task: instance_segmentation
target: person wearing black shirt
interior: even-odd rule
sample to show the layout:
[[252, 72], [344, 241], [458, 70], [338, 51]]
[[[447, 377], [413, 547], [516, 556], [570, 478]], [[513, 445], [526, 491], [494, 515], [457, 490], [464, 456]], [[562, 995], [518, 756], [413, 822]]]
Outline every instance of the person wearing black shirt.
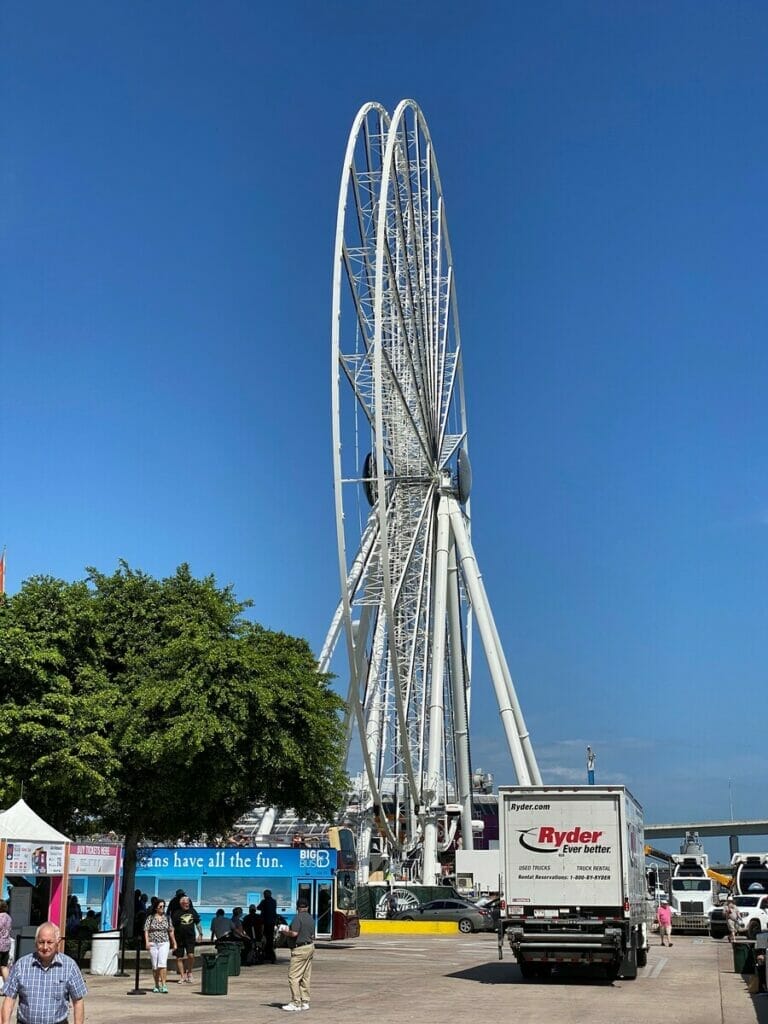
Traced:
[[203, 937], [199, 914], [195, 911], [188, 896], [182, 896], [178, 910], [171, 917], [177, 944], [175, 953], [179, 978], [179, 984], [185, 983], [192, 984], [192, 972], [195, 956], [195, 939], [201, 941]]
[[250, 947], [248, 961], [249, 965], [262, 961], [262, 920], [255, 905], [251, 903], [248, 914], [242, 920], [242, 926], [244, 931], [250, 942]]
[[257, 908], [260, 913], [264, 940], [264, 957], [266, 961], [273, 964], [277, 962], [274, 948], [275, 930], [277, 915], [277, 906], [270, 889], [265, 889], [263, 898]]

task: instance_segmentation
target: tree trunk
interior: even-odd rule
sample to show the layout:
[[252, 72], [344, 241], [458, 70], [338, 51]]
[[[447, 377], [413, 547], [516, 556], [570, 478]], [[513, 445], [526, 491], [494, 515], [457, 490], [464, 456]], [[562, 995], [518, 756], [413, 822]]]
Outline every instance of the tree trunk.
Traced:
[[123, 867], [122, 877], [120, 926], [123, 930], [125, 936], [129, 938], [133, 936], [135, 909], [135, 902], [134, 898], [138, 843], [139, 837], [136, 831], [126, 834], [124, 842]]

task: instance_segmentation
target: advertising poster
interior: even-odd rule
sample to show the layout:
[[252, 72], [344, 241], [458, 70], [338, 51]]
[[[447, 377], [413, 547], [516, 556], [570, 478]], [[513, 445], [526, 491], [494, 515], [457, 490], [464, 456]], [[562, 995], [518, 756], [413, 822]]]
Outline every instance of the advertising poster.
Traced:
[[58, 843], [54, 844], [8, 841], [6, 849], [5, 875], [17, 874], [32, 875], [62, 875], [64, 868], [64, 843]]

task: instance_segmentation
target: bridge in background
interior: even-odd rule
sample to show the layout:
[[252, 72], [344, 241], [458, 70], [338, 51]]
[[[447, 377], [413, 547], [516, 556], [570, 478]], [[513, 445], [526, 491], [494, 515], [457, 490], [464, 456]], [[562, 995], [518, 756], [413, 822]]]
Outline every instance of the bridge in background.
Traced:
[[652, 839], [683, 838], [690, 832], [697, 832], [700, 837], [711, 836], [719, 836], [728, 837], [731, 857], [739, 848], [739, 837], [749, 835], [763, 835], [768, 836], [768, 820], [762, 819], [746, 820], [742, 819], [716, 822], [702, 822], [659, 824], [654, 825], [646, 824], [644, 828], [644, 835], [647, 842]]

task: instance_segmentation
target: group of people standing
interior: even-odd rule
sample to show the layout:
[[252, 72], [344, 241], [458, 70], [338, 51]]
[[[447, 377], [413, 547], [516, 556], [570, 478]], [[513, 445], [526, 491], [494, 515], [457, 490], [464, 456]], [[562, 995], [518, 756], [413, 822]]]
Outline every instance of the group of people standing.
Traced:
[[[176, 961], [179, 984], [191, 984], [196, 945], [203, 939], [201, 920], [190, 899], [181, 889], [167, 905], [164, 900], [153, 897], [143, 924], [144, 945], [150, 954], [154, 981], [153, 993], [168, 994], [167, 964], [172, 950]], [[227, 918], [223, 909], [218, 910], [211, 924], [211, 941], [217, 944], [224, 941], [241, 943], [245, 958], [258, 945], [266, 962], [276, 964], [275, 935], [278, 918], [276, 902], [270, 890], [266, 889], [260, 904], [250, 904], [248, 916], [243, 917], [241, 907], [235, 907], [231, 917]], [[280, 930], [285, 933], [292, 947], [289, 980], [292, 999], [283, 1010], [308, 1009], [312, 958], [314, 953], [314, 923], [305, 900], [300, 899], [297, 904], [297, 913], [290, 925], [281, 925]]]
[[225, 911], [220, 907], [211, 924], [211, 941], [218, 943], [223, 941], [239, 943], [242, 948], [242, 961], [247, 964], [255, 963], [262, 959], [272, 964], [276, 963], [275, 948], [275, 930], [277, 923], [277, 906], [270, 889], [265, 889], [263, 898], [259, 904], [251, 904], [247, 915], [243, 916], [242, 907], [235, 907], [230, 918], [226, 917]]
[[[17, 959], [9, 973], [7, 955], [3, 957], [3, 944], [11, 935], [11, 923], [7, 903], [0, 901], [0, 968], [4, 982], [4, 997], [0, 1006], [0, 1024], [10, 1024], [16, 1001], [19, 1005], [18, 1020], [28, 1024], [62, 1024], [68, 1020], [70, 1004], [73, 1010], [73, 1024], [84, 1024], [84, 1000], [88, 990], [78, 964], [60, 950], [62, 939], [59, 927], [48, 921], [36, 930], [34, 952]], [[150, 952], [156, 993], [167, 993], [167, 962], [170, 949], [174, 946], [180, 983], [191, 983], [195, 945], [202, 937], [200, 918], [186, 894], [178, 893], [168, 905], [161, 899], [154, 899], [144, 922], [145, 945]], [[291, 946], [291, 958], [288, 978], [292, 1000], [281, 1008], [287, 1011], [304, 1011], [310, 1008], [310, 985], [315, 939], [314, 921], [305, 898], [297, 900], [297, 912], [290, 924], [281, 924], [278, 929], [286, 935]], [[260, 906], [249, 909], [261, 912], [264, 935], [274, 935], [274, 923], [270, 929], [266, 925], [272, 913], [277, 921], [276, 903], [266, 890]]]

